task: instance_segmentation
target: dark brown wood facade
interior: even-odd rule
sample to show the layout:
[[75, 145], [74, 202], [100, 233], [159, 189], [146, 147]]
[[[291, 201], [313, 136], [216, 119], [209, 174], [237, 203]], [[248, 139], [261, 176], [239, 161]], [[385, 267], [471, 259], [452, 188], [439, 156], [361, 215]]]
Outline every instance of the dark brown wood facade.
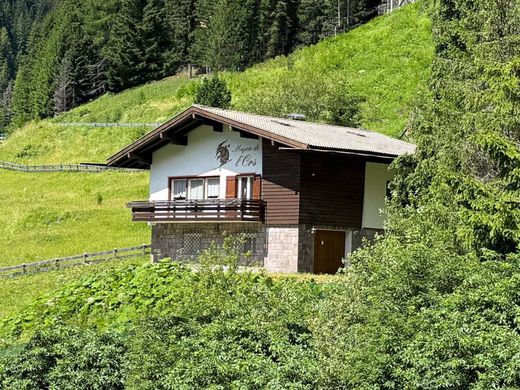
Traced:
[[299, 224], [300, 202], [300, 179], [301, 157], [299, 153], [290, 152], [285, 150], [279, 150], [280, 144], [273, 145], [269, 140], [263, 139], [263, 163], [262, 198], [266, 203], [266, 222], [269, 224]]
[[361, 228], [362, 222], [365, 173], [365, 163], [363, 159], [350, 156], [334, 155], [323, 153], [304, 152], [301, 158], [301, 171], [300, 224], [339, 226]]
[[267, 203], [266, 224], [306, 224], [361, 228], [362, 223], [365, 171], [365, 160], [358, 157], [320, 153], [280, 150], [279, 145], [273, 145], [271, 141], [263, 140], [263, 168], [262, 199]]

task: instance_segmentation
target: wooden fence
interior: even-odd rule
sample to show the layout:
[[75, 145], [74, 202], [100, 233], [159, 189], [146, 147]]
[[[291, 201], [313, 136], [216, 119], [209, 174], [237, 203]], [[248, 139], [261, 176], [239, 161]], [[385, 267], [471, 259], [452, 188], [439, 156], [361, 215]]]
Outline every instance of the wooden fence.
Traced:
[[121, 123], [99, 122], [56, 122], [55, 124], [59, 126], [66, 126], [89, 127], [158, 127], [163, 123]]
[[0, 169], [24, 172], [83, 172], [92, 173], [109, 171], [120, 171], [133, 172], [144, 171], [140, 169], [127, 168], [111, 167], [106, 165], [85, 163], [79, 164], [66, 164], [44, 165], [25, 165], [4, 161], [0, 161]]
[[0, 276], [7, 277], [19, 276], [24, 274], [48, 271], [82, 265], [114, 260], [121, 260], [145, 256], [150, 253], [151, 246], [147, 244], [138, 246], [92, 253], [85, 253], [80, 255], [28, 263], [23, 263], [18, 265], [0, 268]]

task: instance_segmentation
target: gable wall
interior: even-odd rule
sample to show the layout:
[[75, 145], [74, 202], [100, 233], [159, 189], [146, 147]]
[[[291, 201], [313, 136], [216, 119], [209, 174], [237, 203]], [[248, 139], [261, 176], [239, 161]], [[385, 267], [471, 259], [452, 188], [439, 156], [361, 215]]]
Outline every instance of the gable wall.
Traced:
[[[203, 125], [188, 133], [188, 146], [183, 146], [169, 144], [153, 153], [150, 174], [150, 201], [168, 200], [168, 177], [202, 177], [217, 176], [221, 177], [220, 197], [225, 198], [226, 177], [248, 173], [262, 174], [262, 139], [250, 139], [242, 138], [238, 132], [232, 130], [227, 126], [223, 126], [223, 132], [215, 132], [212, 127]], [[230, 161], [221, 166], [216, 157], [217, 146], [226, 140], [230, 154]]]

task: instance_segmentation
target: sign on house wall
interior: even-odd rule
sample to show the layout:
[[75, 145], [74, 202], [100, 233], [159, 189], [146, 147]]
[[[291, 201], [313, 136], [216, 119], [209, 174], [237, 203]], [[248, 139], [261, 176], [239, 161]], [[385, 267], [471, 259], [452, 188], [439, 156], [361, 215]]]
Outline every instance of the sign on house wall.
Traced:
[[[168, 200], [168, 177], [200, 177], [217, 176], [221, 177], [221, 183], [225, 183], [225, 176], [241, 174], [262, 174], [262, 145], [260, 139], [241, 138], [239, 132], [233, 131], [225, 125], [222, 133], [216, 132], [210, 126], [200, 126], [188, 134], [188, 146], [167, 145], [154, 153], [152, 158], [150, 186], [150, 200]], [[225, 197], [225, 185], [220, 185], [221, 197]]]
[[260, 150], [260, 141], [255, 145], [244, 145], [243, 143], [233, 144], [227, 140], [225, 140], [218, 145], [217, 148], [216, 159], [220, 164], [219, 168], [225, 166], [234, 166], [235, 168], [244, 167], [249, 167], [253, 168], [257, 166], [259, 160], [257, 155]]

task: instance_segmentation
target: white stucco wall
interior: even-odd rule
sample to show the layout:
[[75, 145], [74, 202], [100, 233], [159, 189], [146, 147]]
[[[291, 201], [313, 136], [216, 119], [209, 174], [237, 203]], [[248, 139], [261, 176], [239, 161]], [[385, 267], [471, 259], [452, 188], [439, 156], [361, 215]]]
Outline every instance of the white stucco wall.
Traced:
[[382, 212], [385, 208], [385, 203], [387, 182], [392, 180], [393, 176], [393, 172], [389, 168], [389, 164], [366, 162], [364, 195], [363, 218], [362, 224], [363, 228], [367, 228], [382, 229], [384, 222], [384, 216]]
[[[215, 176], [220, 176], [220, 197], [225, 198], [226, 176], [249, 173], [262, 174], [262, 139], [253, 139], [241, 138], [239, 133], [231, 130], [228, 126], [224, 126], [222, 133], [216, 132], [210, 126], [201, 126], [188, 133], [188, 146], [182, 146], [169, 144], [153, 153], [150, 175], [150, 200], [168, 200], [168, 178], [180, 176], [196, 176], [200, 177]], [[216, 156], [218, 146], [223, 142], [229, 151], [230, 161], [222, 165]]]

